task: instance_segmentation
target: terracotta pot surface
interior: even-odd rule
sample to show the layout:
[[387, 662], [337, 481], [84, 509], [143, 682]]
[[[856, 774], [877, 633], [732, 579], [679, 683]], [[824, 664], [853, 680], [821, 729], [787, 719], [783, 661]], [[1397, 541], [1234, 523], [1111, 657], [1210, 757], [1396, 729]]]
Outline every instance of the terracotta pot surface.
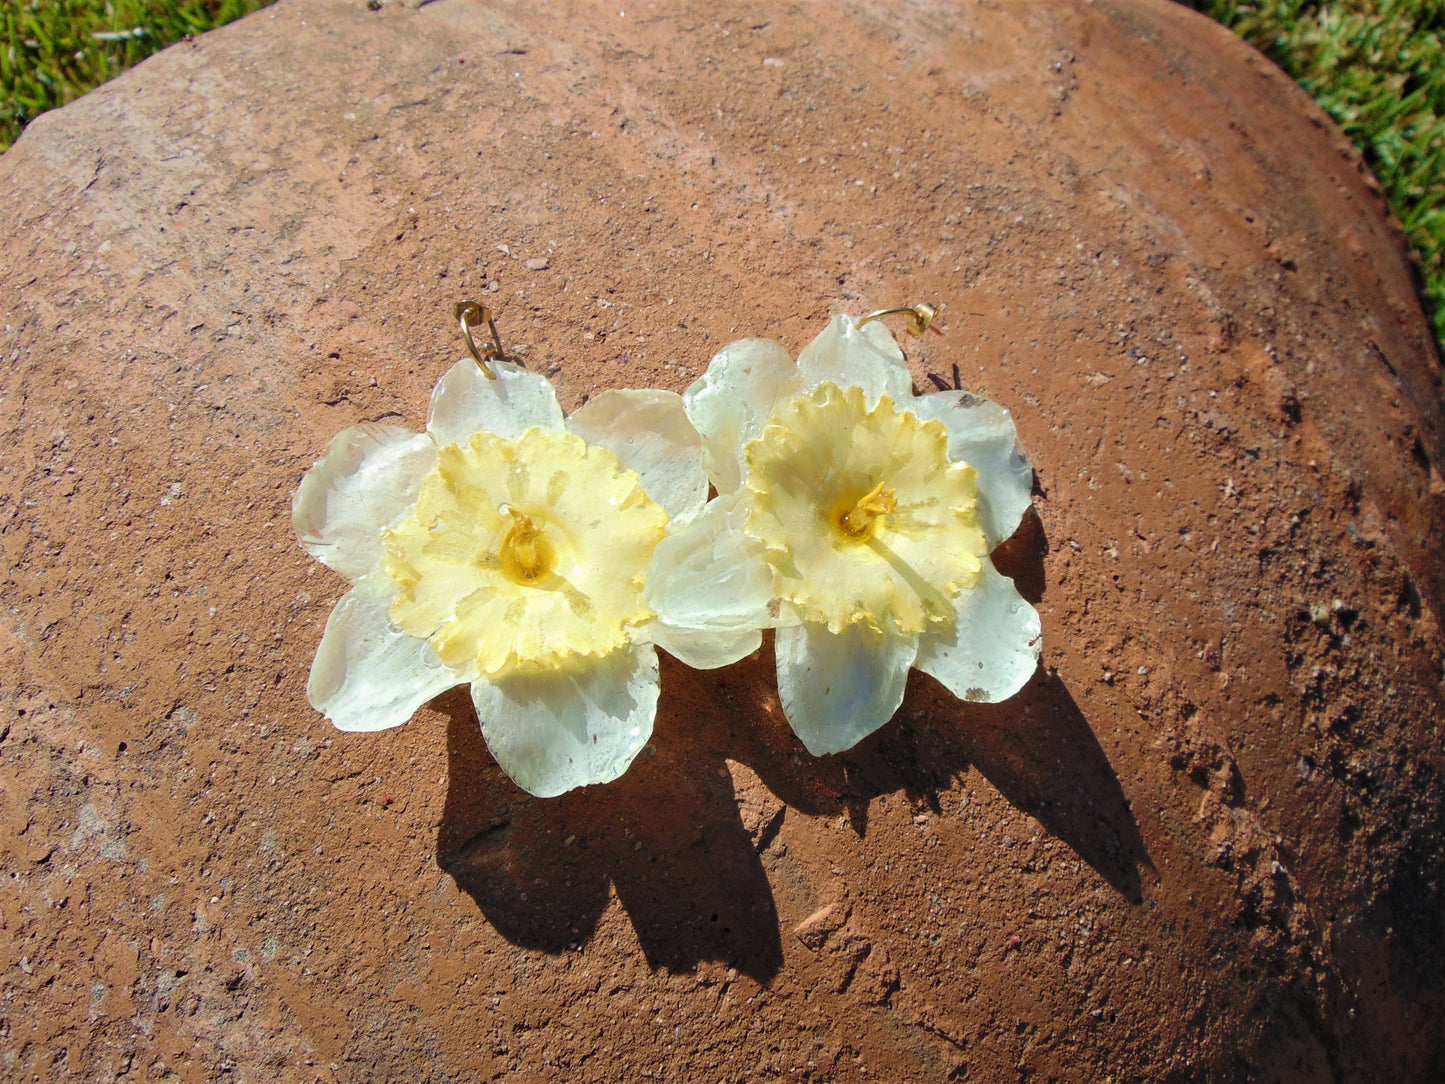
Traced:
[[[1227, 32], [1170, 3], [497, 6], [288, 1], [171, 51], [31, 127], [0, 163], [0, 299], [5, 314], [0, 519], [5, 616], [0, 652], [4, 979], [0, 1074], [11, 1080], [464, 1081], [1408, 1080], [1445, 1060], [1440, 742], [1445, 501], [1440, 373], [1399, 231], [1360, 160], [1300, 90]], [[771, 654], [702, 674], [667, 660], [655, 740], [621, 782], [544, 802], [517, 791], [486, 753], [465, 688], [441, 697], [398, 731], [341, 735], [306, 704], [305, 678], [326, 617], [346, 584], [301, 551], [288, 522], [295, 484], [337, 430], [367, 418], [422, 428], [430, 389], [461, 349], [451, 305], [469, 295], [493, 305], [504, 337], [575, 406], [602, 387], [686, 387], [726, 341], [765, 334], [797, 351], [834, 312], [937, 299], [945, 335], [904, 341], [919, 390], [960, 384], [1011, 407], [1038, 472], [1037, 512], [998, 558], [1044, 615], [1044, 667], [1022, 694], [1001, 706], [963, 705], [916, 673], [898, 718], [855, 751], [808, 757], [778, 712]]]

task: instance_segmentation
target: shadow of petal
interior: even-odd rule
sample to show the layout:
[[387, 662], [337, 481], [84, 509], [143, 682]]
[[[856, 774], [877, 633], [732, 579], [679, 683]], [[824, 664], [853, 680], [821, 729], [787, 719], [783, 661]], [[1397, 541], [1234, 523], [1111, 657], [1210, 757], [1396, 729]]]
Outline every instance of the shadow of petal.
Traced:
[[1046, 584], [1043, 559], [1050, 549], [1040, 516], [1036, 507], [1031, 506], [1013, 535], [995, 548], [991, 556], [996, 569], [1013, 580], [1020, 594], [1033, 605], [1038, 605], [1043, 596]]
[[1036, 818], [1046, 830], [1064, 842], [1120, 893], [1136, 904], [1143, 901], [1142, 871], [1155, 872], [1128, 801], [1108, 759], [1077, 704], [1060, 678], [1041, 671], [1011, 700], [997, 705], [962, 705], [929, 679], [932, 710], [925, 708], [934, 726], [944, 725], [956, 731], [966, 759], [1016, 808]]
[[690, 968], [703, 959], [723, 960], [763, 984], [772, 979], [782, 962], [779, 922], [772, 892], [757, 847], [741, 821], [732, 778], [722, 756], [706, 748], [708, 734], [697, 732], [698, 712], [669, 712], [664, 737], [654, 743], [654, 755], [638, 774], [635, 786], [649, 795], [638, 816], [629, 818], [626, 836], [618, 840], [610, 875], [650, 964], [676, 971]]
[[497, 930], [516, 945], [557, 953], [588, 938], [608, 901], [605, 869], [585, 850], [567, 842], [572, 834], [566, 800], [545, 801], [529, 797], [506, 777], [487, 750], [466, 688], [441, 697], [436, 706], [448, 714], [448, 791], [437, 839], [437, 863], [472, 897]]

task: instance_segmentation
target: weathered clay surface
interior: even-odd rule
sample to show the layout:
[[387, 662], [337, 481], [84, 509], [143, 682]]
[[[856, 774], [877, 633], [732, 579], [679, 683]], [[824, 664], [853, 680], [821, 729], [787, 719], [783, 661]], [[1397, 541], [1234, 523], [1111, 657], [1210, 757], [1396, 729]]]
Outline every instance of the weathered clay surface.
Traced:
[[[4, 313], [0, 480], [0, 839], [4, 957], [0, 1075], [13, 1080], [514, 1080], [1416, 1080], [1443, 1058], [1441, 792], [1442, 422], [1438, 370], [1397, 232], [1372, 181], [1304, 94], [1228, 34], [1185, 9], [1147, 0], [1090, 3], [584, 6], [284, 0], [247, 21], [173, 50], [32, 127], [0, 162], [0, 306]], [[460, 352], [450, 305], [478, 293], [570, 408], [603, 386], [685, 387], [730, 338], [770, 334], [797, 350], [833, 311], [941, 299], [947, 335], [906, 343], [919, 388], [958, 379], [1012, 408], [1039, 470], [1038, 512], [1002, 559], [1044, 614], [1046, 670], [1011, 704], [964, 707], [918, 674], [897, 720], [850, 755], [812, 760], [777, 712], [770, 655], [704, 675], [667, 664], [655, 742], [620, 784], [542, 803], [517, 792], [488, 758], [464, 690], [441, 698], [398, 732], [338, 735], [303, 699], [310, 658], [342, 582], [302, 553], [288, 527], [290, 493], [335, 430], [365, 418], [422, 426], [430, 386]]]

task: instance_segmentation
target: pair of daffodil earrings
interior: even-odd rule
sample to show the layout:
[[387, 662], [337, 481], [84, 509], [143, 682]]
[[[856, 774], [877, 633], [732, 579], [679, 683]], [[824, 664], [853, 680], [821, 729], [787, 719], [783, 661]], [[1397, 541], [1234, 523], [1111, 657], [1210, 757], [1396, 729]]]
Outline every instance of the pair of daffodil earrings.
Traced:
[[[433, 392], [425, 434], [370, 422], [341, 431], [303, 479], [293, 501], [294, 526], [307, 550], [352, 583], [326, 623], [308, 683], [309, 702], [343, 731], [372, 731], [399, 725], [440, 692], [468, 682], [487, 744], [502, 769], [524, 790], [543, 797], [620, 777], [651, 737], [659, 692], [658, 646], [694, 668], [726, 667], [760, 648], [763, 628], [774, 629], [780, 704], [794, 732], [815, 756], [846, 750], [887, 722], [902, 702], [909, 668], [924, 670], [964, 700], [994, 702], [1013, 696], [1033, 674], [1040, 655], [1040, 617], [988, 556], [1018, 525], [1031, 500], [1032, 473], [1007, 410], [963, 391], [915, 396], [901, 349], [878, 317], [906, 313], [915, 336], [932, 322], [931, 306], [835, 317], [795, 361], [772, 339], [744, 339], [723, 348], [687, 392], [609, 389], [566, 417], [548, 380], [505, 359], [490, 312], [470, 301], [456, 310], [471, 355], [445, 374]], [[485, 321], [493, 340], [479, 351], [471, 331]]]

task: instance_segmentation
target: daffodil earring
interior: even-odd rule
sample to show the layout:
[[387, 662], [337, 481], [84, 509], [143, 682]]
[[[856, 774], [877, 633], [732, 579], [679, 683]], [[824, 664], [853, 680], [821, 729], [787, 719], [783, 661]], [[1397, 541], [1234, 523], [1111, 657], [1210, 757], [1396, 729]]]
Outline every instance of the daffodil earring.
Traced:
[[[341, 431], [302, 481], [293, 501], [293, 524], [305, 548], [352, 583], [328, 619], [308, 681], [308, 700], [341, 730], [370, 731], [400, 725], [437, 693], [469, 683], [484, 735], [501, 768], [526, 791], [542, 797], [619, 777], [650, 738], [659, 694], [657, 645], [697, 668], [724, 666], [757, 649], [761, 634], [754, 628], [686, 628], [660, 622], [644, 598], [647, 570], [658, 544], [699, 515], [708, 493], [700, 439], [675, 392], [606, 390], [565, 418], [550, 382], [506, 358], [490, 311], [466, 301], [455, 309], [470, 356], [449, 369], [434, 390], [425, 434], [367, 422]], [[479, 350], [471, 332], [485, 322], [493, 341]]]
[[818, 755], [845, 750], [887, 722], [901, 703], [909, 668], [922, 669], [966, 701], [999, 701], [1015, 694], [1034, 672], [1041, 653], [1038, 613], [994, 567], [988, 554], [1016, 529], [1031, 500], [1032, 468], [1020, 451], [1010, 413], [991, 402], [960, 390], [915, 397], [903, 354], [879, 317], [906, 312], [915, 336], [932, 324], [933, 307], [919, 306], [835, 319], [794, 361], [771, 339], [741, 340], [724, 348], [682, 398], [688, 417], [704, 437], [703, 459], [718, 495], [695, 521], [657, 545], [643, 597], [663, 621], [698, 630], [775, 629], [779, 696], [786, 718], [809, 751]]

